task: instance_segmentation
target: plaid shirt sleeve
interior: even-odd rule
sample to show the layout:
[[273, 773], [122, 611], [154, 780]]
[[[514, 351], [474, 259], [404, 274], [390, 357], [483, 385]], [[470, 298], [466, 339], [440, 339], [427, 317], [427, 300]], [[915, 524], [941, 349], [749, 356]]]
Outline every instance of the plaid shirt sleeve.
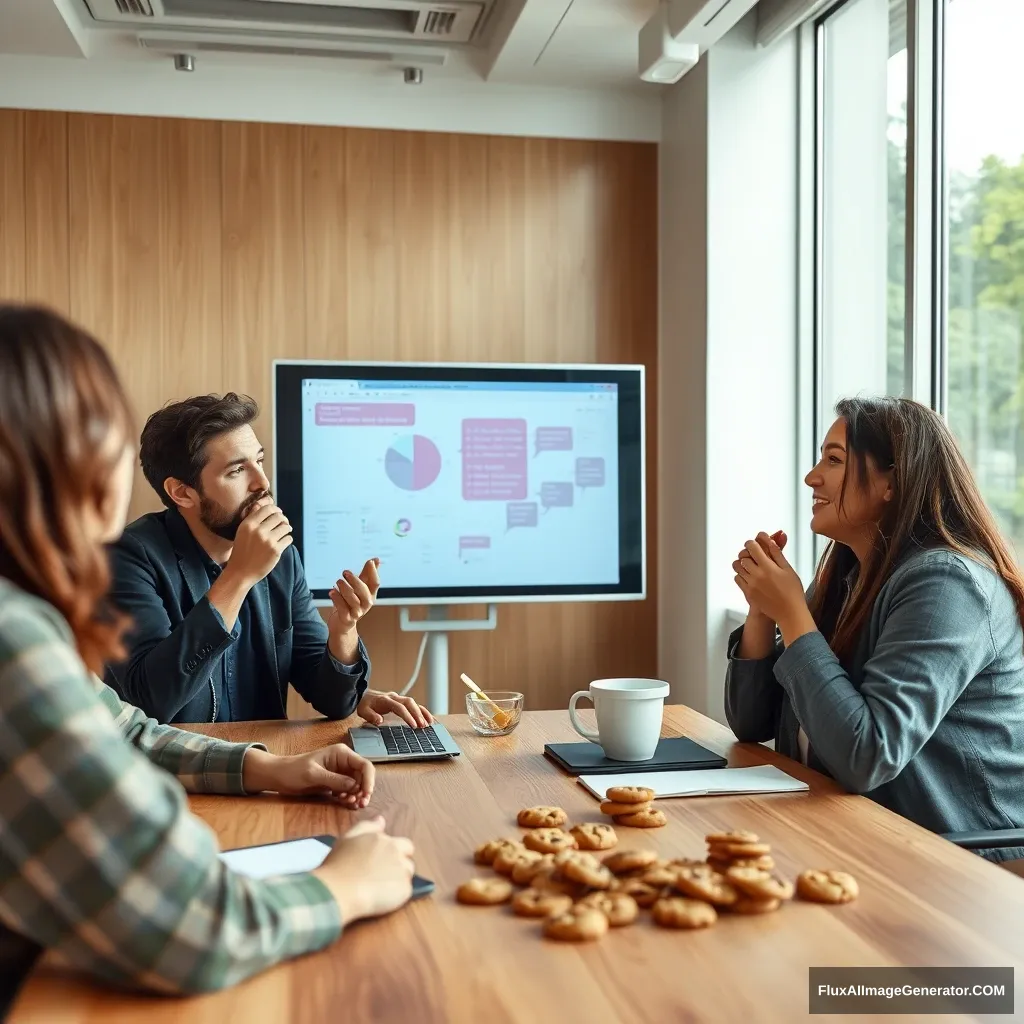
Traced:
[[265, 745], [257, 743], [232, 743], [158, 723], [138, 708], [120, 699], [114, 690], [93, 675], [92, 681], [100, 699], [113, 717], [116, 727], [123, 737], [155, 764], [176, 776], [189, 793], [246, 795], [242, 781], [242, 769], [245, 752], [252, 747], [266, 750]]
[[149, 760], [173, 770], [196, 789], [239, 792], [242, 749], [158, 726], [96, 687], [67, 637], [66, 624], [50, 607], [0, 584], [0, 857], [0, 923], [52, 951], [61, 962], [117, 984], [167, 993], [188, 994], [222, 989], [279, 961], [328, 946], [342, 930], [339, 909], [324, 884], [308, 873], [253, 881], [237, 874], [221, 863], [214, 833], [189, 811], [182, 786]]

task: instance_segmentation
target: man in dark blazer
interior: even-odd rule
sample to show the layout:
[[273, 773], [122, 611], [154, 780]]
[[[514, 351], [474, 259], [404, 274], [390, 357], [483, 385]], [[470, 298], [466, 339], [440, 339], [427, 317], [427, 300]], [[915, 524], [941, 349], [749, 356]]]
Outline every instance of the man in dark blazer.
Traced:
[[163, 723], [285, 719], [288, 682], [323, 715], [339, 720], [357, 711], [368, 722], [378, 724], [392, 711], [413, 727], [428, 725], [432, 717], [411, 698], [367, 689], [371, 662], [356, 626], [373, 605], [379, 585], [378, 560], [370, 559], [358, 575], [346, 569], [330, 593], [333, 606], [326, 624], [314, 607], [285, 513], [275, 505], [263, 468], [263, 450], [251, 425], [259, 410], [254, 400], [231, 393], [196, 397], [164, 407], [148, 419], [141, 438], [141, 468], [167, 509], [139, 517], [112, 548], [112, 601], [134, 621], [127, 638], [128, 659], [109, 668], [106, 681], [125, 699]]

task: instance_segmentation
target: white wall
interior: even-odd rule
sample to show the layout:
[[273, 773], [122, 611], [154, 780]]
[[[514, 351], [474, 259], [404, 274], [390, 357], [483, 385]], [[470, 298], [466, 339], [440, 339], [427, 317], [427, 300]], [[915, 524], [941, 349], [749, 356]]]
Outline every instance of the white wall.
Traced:
[[[797, 359], [797, 44], [795, 34], [766, 49], [754, 48], [755, 18], [752, 13], [703, 58], [700, 65], [669, 91], [663, 113], [660, 193], [662, 214], [660, 371], [661, 385], [660, 550], [662, 554], [659, 671], [673, 683], [673, 697], [723, 721], [723, 683], [729, 610], [744, 605], [730, 567], [743, 541], [760, 530], [784, 529], [796, 536], [798, 491], [796, 379]], [[696, 214], [704, 210], [703, 231]]]
[[406, 86], [397, 71], [368, 73], [302, 67], [217, 63], [198, 57], [195, 73], [176, 72], [168, 59], [116, 60], [0, 55], [0, 107], [344, 126], [482, 134], [656, 142], [660, 136], [661, 96], [657, 89], [640, 93], [512, 85], [434, 75], [426, 68], [421, 86]]
[[708, 433], [707, 437], [709, 710], [721, 715], [728, 609], [745, 606], [730, 569], [743, 541], [762, 530], [783, 529], [797, 541], [797, 495], [802, 468], [797, 466], [797, 90], [798, 82], [797, 37], [794, 32], [767, 49], [754, 49], [756, 19], [752, 14], [714, 48], [709, 64], [709, 120]]

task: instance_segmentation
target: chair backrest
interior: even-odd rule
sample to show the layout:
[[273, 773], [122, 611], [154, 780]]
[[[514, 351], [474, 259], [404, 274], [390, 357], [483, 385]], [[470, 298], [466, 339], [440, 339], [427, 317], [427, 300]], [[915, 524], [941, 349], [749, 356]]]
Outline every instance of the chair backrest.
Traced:
[[0, 924], [0, 1021], [5, 1020], [23, 983], [31, 972], [32, 968], [42, 952], [43, 948]]

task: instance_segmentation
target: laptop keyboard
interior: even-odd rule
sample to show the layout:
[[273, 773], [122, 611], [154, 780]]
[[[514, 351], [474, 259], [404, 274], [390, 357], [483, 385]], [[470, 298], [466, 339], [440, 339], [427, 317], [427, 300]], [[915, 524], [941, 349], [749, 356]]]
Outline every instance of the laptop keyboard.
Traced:
[[432, 727], [414, 729], [407, 726], [380, 726], [379, 730], [388, 754], [437, 754], [446, 753], [445, 748]]

